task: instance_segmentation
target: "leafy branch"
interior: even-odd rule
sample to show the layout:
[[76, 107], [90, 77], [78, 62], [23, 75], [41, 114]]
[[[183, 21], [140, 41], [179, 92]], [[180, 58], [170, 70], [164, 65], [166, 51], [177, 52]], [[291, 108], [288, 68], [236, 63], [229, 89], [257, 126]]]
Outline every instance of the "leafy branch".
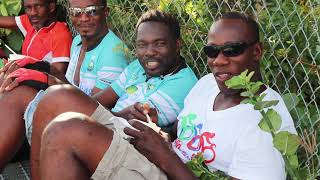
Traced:
[[301, 143], [300, 137], [287, 131], [279, 131], [282, 121], [280, 115], [274, 110], [271, 107], [278, 104], [278, 100], [265, 101], [263, 100], [266, 94], [258, 94], [259, 91], [263, 83], [259, 81], [255, 82], [251, 82], [251, 79], [254, 73], [253, 71], [248, 74], [248, 70], [247, 70], [225, 82], [228, 88], [245, 90], [240, 95], [246, 98], [240, 103], [245, 104], [252, 104], [254, 107], [254, 109], [260, 112], [262, 116], [259, 126], [262, 130], [271, 133], [273, 140], [273, 144], [276, 149], [281, 153], [285, 163], [286, 170], [292, 179], [302, 179], [297, 172], [299, 166], [298, 159], [296, 153], [298, 148]]
[[219, 171], [215, 172], [211, 172], [207, 167], [204, 162], [205, 160], [203, 156], [203, 153], [198, 153], [197, 155], [192, 158], [192, 160], [186, 163], [187, 166], [195, 175], [197, 177], [201, 180], [213, 180], [211, 179], [218, 180], [227, 180], [228, 178], [225, 174]]
[[[17, 31], [13, 31], [9, 29], [6, 29], [0, 28], [0, 38], [4, 40], [6, 44], [10, 46], [14, 51], [19, 52], [21, 48], [23, 39], [23, 37], [21, 33]], [[19, 14], [22, 9], [22, 5], [21, 0], [1, 0], [0, 3], [0, 16], [15, 16]], [[4, 49], [7, 55], [11, 53], [5, 48]]]

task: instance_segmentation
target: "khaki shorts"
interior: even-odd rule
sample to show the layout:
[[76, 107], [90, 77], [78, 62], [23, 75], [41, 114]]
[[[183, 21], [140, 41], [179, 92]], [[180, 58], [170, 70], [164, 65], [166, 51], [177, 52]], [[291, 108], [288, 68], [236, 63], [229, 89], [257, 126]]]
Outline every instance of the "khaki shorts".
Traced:
[[137, 151], [128, 141], [124, 139], [118, 131], [112, 124], [112, 122], [108, 121], [113, 115], [107, 110], [103, 106], [99, 105], [95, 112], [93, 113], [91, 117], [100, 123], [114, 131], [113, 135], [113, 139], [109, 148], [104, 155], [92, 177], [93, 179], [98, 180], [124, 180], [128, 179], [133, 180], [167, 180], [167, 176], [155, 165]]

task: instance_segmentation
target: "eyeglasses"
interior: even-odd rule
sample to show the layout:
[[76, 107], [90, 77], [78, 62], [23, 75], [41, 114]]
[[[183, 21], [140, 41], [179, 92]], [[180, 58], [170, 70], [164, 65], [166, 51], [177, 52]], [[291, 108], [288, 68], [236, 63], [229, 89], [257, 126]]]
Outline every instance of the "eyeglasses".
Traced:
[[96, 16], [98, 15], [98, 11], [104, 8], [104, 6], [87, 6], [89, 7], [81, 8], [76, 7], [72, 8], [69, 8], [69, 12], [71, 16], [75, 17], [79, 17], [82, 13], [84, 13], [89, 16]]
[[246, 49], [257, 42], [258, 41], [255, 41], [250, 43], [242, 42], [238, 42], [230, 43], [223, 45], [220, 46], [216, 45], [206, 45], [203, 49], [205, 54], [210, 58], [215, 58], [219, 55], [220, 51], [226, 57], [234, 57], [240, 55], [245, 52]]

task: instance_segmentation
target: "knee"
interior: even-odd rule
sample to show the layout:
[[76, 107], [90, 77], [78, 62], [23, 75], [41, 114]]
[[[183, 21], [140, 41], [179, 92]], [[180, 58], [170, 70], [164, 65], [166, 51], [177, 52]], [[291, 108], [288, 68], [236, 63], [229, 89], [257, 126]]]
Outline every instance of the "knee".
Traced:
[[10, 91], [6, 91], [2, 93], [0, 93], [0, 98], [1, 104], [12, 105], [14, 105], [18, 109], [20, 104], [25, 106], [34, 98], [38, 91], [32, 88], [25, 86], [19, 86]]
[[38, 107], [47, 108], [52, 107], [56, 108], [60, 106], [56, 106], [59, 105], [63, 104], [67, 102], [69, 103], [71, 102], [70, 99], [75, 98], [80, 95], [77, 95], [82, 92], [77, 92], [77, 89], [71, 85], [55, 85], [50, 87], [46, 90], [44, 95], [39, 103]]
[[89, 117], [79, 113], [71, 112], [67, 112], [59, 115], [50, 122], [45, 128], [42, 134], [41, 141], [41, 147], [48, 147], [52, 146], [55, 147], [60, 146], [65, 146], [66, 144], [70, 144], [70, 142], [75, 142], [75, 138], [80, 135], [83, 131], [79, 131], [79, 127], [82, 126], [85, 121], [92, 121]]
[[[92, 99], [84, 93], [77, 88], [71, 85], [55, 85], [50, 87], [46, 90], [44, 95], [38, 105], [37, 109], [42, 109], [43, 112], [44, 110], [43, 108], [47, 109], [47, 112], [51, 110], [59, 112], [59, 114], [63, 112], [70, 111], [81, 112], [82, 106], [89, 107], [87, 106], [93, 105], [95, 108], [98, 104]], [[76, 111], [79, 109], [81, 111]]]

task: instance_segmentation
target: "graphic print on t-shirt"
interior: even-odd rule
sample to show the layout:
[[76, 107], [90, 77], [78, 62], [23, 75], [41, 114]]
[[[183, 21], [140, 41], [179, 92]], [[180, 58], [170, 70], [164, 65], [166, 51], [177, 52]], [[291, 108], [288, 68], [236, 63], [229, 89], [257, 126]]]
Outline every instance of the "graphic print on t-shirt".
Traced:
[[212, 142], [214, 141], [215, 133], [211, 132], [202, 132], [203, 127], [202, 123], [197, 124], [197, 122], [201, 122], [202, 121], [197, 121], [197, 115], [192, 113], [189, 114], [184, 116], [183, 115], [180, 121], [180, 125], [178, 133], [178, 138], [174, 141], [174, 145], [186, 158], [190, 160], [196, 155], [199, 153], [203, 153], [204, 158], [206, 159], [204, 163], [212, 163], [215, 159], [216, 155], [215, 150], [216, 144]]

